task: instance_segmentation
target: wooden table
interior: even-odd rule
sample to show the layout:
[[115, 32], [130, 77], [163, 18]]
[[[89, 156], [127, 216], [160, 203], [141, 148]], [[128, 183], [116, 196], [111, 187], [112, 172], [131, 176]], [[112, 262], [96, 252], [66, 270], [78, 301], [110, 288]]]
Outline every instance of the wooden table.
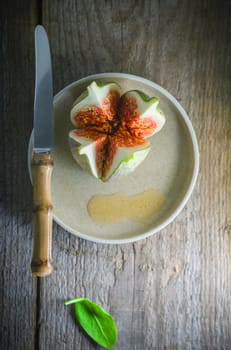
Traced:
[[[119, 336], [115, 349], [121, 350], [184, 349], [231, 349], [231, 209], [230, 200], [231, 171], [231, 1], [115, 1], [91, 0], [16, 1], [1, 2], [0, 58], [1, 110], [1, 152], [0, 183], [1, 193], [0, 316], [0, 349], [36, 349], [47, 350], [80, 349], [84, 350], [100, 348], [88, 339], [76, 324], [68, 307], [64, 306], [64, 301], [72, 297], [87, 297], [102, 305], [116, 318]], [[33, 120], [34, 73], [34, 28], [37, 23], [42, 23], [47, 30], [50, 40], [53, 63], [55, 93], [73, 81], [93, 73], [116, 71], [136, 74], [156, 82], [173, 94], [189, 114], [198, 138], [200, 151], [200, 170], [197, 184], [191, 198], [184, 209], [174, 222], [157, 234], [147, 239], [124, 245], [104, 245], [82, 240], [54, 225], [53, 254], [56, 268], [50, 277], [39, 279], [32, 278], [30, 267], [32, 244], [31, 210], [32, 192], [27, 170], [27, 148]]]

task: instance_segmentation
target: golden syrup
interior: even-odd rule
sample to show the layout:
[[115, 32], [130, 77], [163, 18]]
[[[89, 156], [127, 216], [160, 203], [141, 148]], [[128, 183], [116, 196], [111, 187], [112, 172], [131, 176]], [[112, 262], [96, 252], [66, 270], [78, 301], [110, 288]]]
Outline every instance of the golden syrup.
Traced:
[[148, 220], [160, 211], [163, 206], [165, 199], [164, 195], [158, 190], [151, 189], [131, 196], [122, 193], [118, 193], [109, 195], [96, 195], [91, 198], [88, 203], [87, 209], [90, 216], [95, 222], [102, 223], [112, 223], [120, 221], [127, 219], [138, 222], [144, 222]]

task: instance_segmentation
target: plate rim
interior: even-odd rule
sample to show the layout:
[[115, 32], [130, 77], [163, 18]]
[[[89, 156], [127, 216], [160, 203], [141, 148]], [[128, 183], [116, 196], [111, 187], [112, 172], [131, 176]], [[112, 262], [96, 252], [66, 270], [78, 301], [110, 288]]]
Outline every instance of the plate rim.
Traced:
[[[186, 191], [182, 199], [176, 208], [170, 216], [160, 224], [153, 229], [151, 229], [145, 232], [129, 238], [107, 238], [109, 239], [93, 237], [75, 230], [71, 228], [54, 214], [52, 219], [68, 232], [78, 237], [92, 242], [106, 244], [120, 244], [133, 243], [142, 239], [145, 239], [164, 229], [167, 226], [178, 216], [185, 206], [189, 199], [192, 193], [196, 183], [199, 171], [199, 162], [200, 156], [198, 143], [195, 131], [191, 121], [187, 113], [175, 97], [164, 88], [158, 84], [152, 81], [137, 75], [126, 73], [106, 72], [108, 73], [102, 73], [92, 74], [75, 81], [67, 85], [54, 96], [53, 100], [54, 104], [64, 92], [74, 86], [88, 81], [103, 78], [123, 78], [138, 81], [155, 89], [161, 93], [172, 102], [179, 112], [187, 127], [192, 144], [193, 151], [194, 165], [190, 182]], [[30, 168], [34, 131], [32, 130], [29, 140], [28, 149], [28, 170], [30, 179], [32, 184], [31, 170], [31, 166]]]

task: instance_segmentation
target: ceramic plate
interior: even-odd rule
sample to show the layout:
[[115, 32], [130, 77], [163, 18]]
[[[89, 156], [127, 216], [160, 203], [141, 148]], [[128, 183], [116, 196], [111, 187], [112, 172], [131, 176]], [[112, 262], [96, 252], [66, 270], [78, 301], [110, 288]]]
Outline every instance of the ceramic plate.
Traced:
[[[87, 77], [71, 84], [58, 93], [54, 98], [55, 120], [55, 148], [53, 152], [54, 166], [52, 177], [52, 197], [54, 208], [54, 220], [68, 231], [82, 238], [97, 242], [108, 243], [129, 243], [147, 237], [161, 230], [173, 220], [180, 212], [188, 200], [195, 184], [199, 165], [199, 155], [197, 141], [193, 127], [185, 111], [172, 95], [157, 84], [137, 76], [119, 73], [106, 73]], [[159, 97], [160, 106], [166, 117], [166, 122], [162, 130], [151, 138], [152, 148], [144, 162], [139, 166], [130, 175], [110, 180], [106, 183], [96, 179], [80, 168], [73, 158], [69, 148], [68, 137], [68, 132], [74, 128], [70, 121], [70, 111], [74, 101], [93, 80], [100, 82], [115, 82], [120, 85], [122, 92], [133, 89], [138, 89], [149, 95]], [[159, 191], [165, 196], [164, 206], [153, 217], [145, 222], [136, 222], [126, 219], [113, 223], [106, 224], [98, 223], [92, 220], [88, 213], [87, 205], [92, 196], [99, 195], [122, 193], [128, 195], [135, 195], [151, 189]], [[32, 140], [29, 147], [29, 156], [31, 148]]]

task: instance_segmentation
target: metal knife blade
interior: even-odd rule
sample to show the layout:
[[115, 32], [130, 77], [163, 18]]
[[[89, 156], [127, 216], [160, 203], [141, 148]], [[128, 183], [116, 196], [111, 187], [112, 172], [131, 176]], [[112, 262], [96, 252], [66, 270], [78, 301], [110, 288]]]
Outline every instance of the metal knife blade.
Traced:
[[33, 221], [34, 243], [31, 267], [33, 275], [41, 277], [49, 275], [53, 269], [52, 246], [52, 235], [53, 209], [51, 191], [51, 178], [53, 166], [53, 159], [50, 151], [54, 146], [54, 119], [53, 102], [52, 79], [51, 59], [48, 39], [45, 29], [39, 25], [35, 29], [35, 48], [36, 68], [35, 89], [34, 112], [34, 145], [32, 154], [31, 167], [33, 190]]
[[54, 146], [54, 119], [53, 100], [52, 71], [51, 58], [48, 38], [45, 30], [43, 26], [37, 25], [35, 29], [35, 56], [36, 64], [35, 87], [34, 110], [34, 149], [33, 149], [35, 153], [45, 152], [49, 152]]

